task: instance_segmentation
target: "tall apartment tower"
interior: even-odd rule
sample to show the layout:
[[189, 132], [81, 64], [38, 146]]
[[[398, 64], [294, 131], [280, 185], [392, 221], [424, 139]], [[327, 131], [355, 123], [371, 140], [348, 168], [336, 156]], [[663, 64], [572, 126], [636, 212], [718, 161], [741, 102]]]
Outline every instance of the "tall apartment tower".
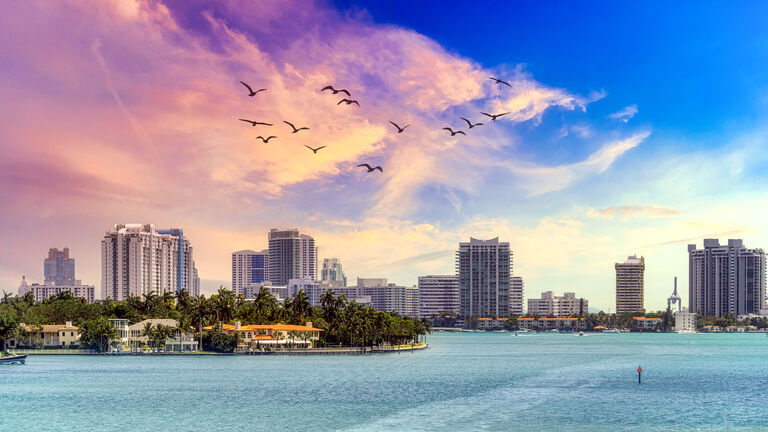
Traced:
[[466, 319], [472, 317], [497, 317], [501, 318], [509, 316], [509, 297], [510, 277], [512, 269], [512, 253], [508, 242], [499, 242], [498, 238], [487, 240], [482, 240], [471, 238], [469, 242], [463, 242], [459, 244], [459, 249], [456, 254], [456, 264], [460, 287], [460, 315]]
[[49, 248], [48, 256], [44, 261], [44, 281], [46, 284], [61, 285], [71, 285], [75, 284], [75, 260], [69, 256], [69, 249], [66, 247], [60, 251], [56, 248]]
[[102, 287], [103, 299], [108, 297], [114, 300], [124, 300], [132, 296], [140, 296], [153, 291], [159, 295], [168, 292], [177, 292], [185, 289], [192, 295], [196, 290], [196, 271], [193, 259], [193, 250], [189, 242], [183, 235], [183, 230], [175, 228], [166, 230], [157, 230], [153, 224], [118, 224], [106, 233], [101, 245], [102, 259]]
[[644, 312], [644, 269], [645, 271], [644, 257], [638, 258], [634, 255], [628, 257], [624, 263], [615, 263], [616, 279], [616, 313], [633, 312]]
[[298, 229], [281, 230], [271, 229], [268, 235], [269, 254], [268, 265], [269, 280], [273, 285], [286, 286], [290, 279], [307, 279], [316, 280], [317, 270], [317, 250], [314, 239], [310, 236], [299, 233]]
[[524, 287], [523, 278], [519, 276], [513, 276], [510, 278], [509, 297], [509, 314], [512, 315], [519, 316], [523, 315], [523, 307]]
[[268, 250], [263, 250], [259, 252], [251, 250], [242, 250], [232, 253], [232, 289], [235, 295], [240, 294], [245, 295], [245, 288], [250, 285], [260, 284], [268, 280], [268, 258], [269, 254]]
[[453, 313], [457, 315], [460, 311], [459, 277], [453, 275], [428, 275], [418, 277], [418, 318], [429, 318], [433, 316], [438, 316], [443, 313]]
[[756, 314], [765, 308], [766, 280], [766, 261], [764, 249], [747, 249], [741, 239], [729, 239], [727, 245], [721, 245], [717, 239], [704, 239], [703, 249], [697, 249], [695, 244], [688, 244], [689, 262], [689, 312], [715, 316], [723, 316], [729, 313], [737, 316], [752, 313]]
[[331, 286], [346, 287], [347, 285], [347, 279], [343, 271], [340, 259], [336, 257], [331, 258], [324, 258], [321, 271], [321, 281], [327, 285]]

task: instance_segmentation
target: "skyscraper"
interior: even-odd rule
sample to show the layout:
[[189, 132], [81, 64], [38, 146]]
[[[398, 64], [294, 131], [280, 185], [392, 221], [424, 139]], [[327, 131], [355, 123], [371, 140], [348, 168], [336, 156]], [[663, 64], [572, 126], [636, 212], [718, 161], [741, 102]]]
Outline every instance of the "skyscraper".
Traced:
[[472, 317], [497, 317], [501, 318], [509, 316], [509, 289], [512, 266], [512, 252], [507, 242], [499, 242], [498, 238], [487, 240], [479, 240], [471, 237], [469, 242], [460, 243], [456, 256], [456, 261], [460, 287], [460, 314], [466, 319]]
[[268, 235], [269, 254], [268, 267], [269, 279], [273, 285], [286, 286], [290, 279], [299, 279], [297, 278], [316, 280], [317, 268], [317, 250], [314, 239], [310, 236], [299, 233], [298, 229], [283, 230], [271, 229]]
[[633, 312], [644, 312], [644, 269], [645, 271], [644, 257], [638, 258], [634, 255], [628, 257], [624, 263], [615, 263], [616, 279], [616, 313]]
[[46, 284], [61, 285], [72, 285], [75, 281], [75, 260], [69, 257], [69, 249], [66, 247], [60, 251], [56, 248], [49, 248], [48, 256], [44, 261], [44, 280]]
[[332, 258], [324, 258], [321, 273], [321, 281], [327, 285], [332, 286], [338, 286], [343, 287], [347, 286], [347, 280], [342, 268], [340, 258], [334, 257]]
[[168, 292], [176, 292], [184, 289], [192, 295], [195, 291], [195, 270], [191, 244], [184, 238], [182, 229], [156, 230], [154, 224], [119, 224], [107, 232], [102, 242], [102, 290], [104, 298], [110, 297], [114, 300], [124, 300], [132, 296], [140, 296], [153, 291], [159, 295]]
[[232, 289], [235, 295], [240, 294], [245, 295], [245, 287], [251, 285], [265, 283], [268, 279], [268, 250], [263, 250], [259, 252], [251, 250], [242, 250], [232, 253]]
[[524, 287], [523, 278], [519, 276], [514, 276], [510, 278], [509, 299], [509, 314], [519, 316], [523, 315], [523, 307]]
[[448, 312], [458, 315], [460, 311], [459, 278], [454, 275], [430, 275], [418, 277], [418, 318], [428, 318]]
[[729, 313], [736, 315], [758, 313], [765, 308], [766, 275], [765, 270], [766, 261], [764, 249], [747, 249], [741, 239], [729, 239], [727, 245], [720, 245], [718, 239], [704, 239], [703, 249], [697, 249], [695, 244], [688, 244], [689, 262], [689, 312], [705, 315], [723, 316]]

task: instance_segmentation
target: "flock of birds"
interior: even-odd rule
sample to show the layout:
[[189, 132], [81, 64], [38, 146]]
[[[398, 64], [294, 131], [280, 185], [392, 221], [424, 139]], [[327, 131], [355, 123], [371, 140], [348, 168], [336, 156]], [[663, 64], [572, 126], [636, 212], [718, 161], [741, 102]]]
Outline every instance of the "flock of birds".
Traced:
[[[351, 93], [346, 89], [336, 89], [332, 85], [328, 85], [319, 90], [322, 92], [331, 91], [333, 95], [340, 93], [344, 93], [347, 97], [340, 100], [337, 105], [345, 104], [350, 105], [354, 104], [360, 106], [359, 101], [351, 99]], [[262, 92], [268, 90], [264, 87], [254, 91], [252, 87], [243, 81], [239, 82], [247, 88], [249, 97], [253, 97]], [[253, 127], [260, 126], [272, 127], [275, 124], [240, 118], [239, 120], [248, 123]], [[372, 166], [367, 163], [362, 163], [356, 166], [359, 168], [366, 168], [368, 173], [378, 170], [383, 174], [383, 168], [380, 166]], [[290, 126], [292, 134], [311, 129], [308, 127], [296, 127], [293, 123], [283, 120], [283, 123]], [[509, 112], [494, 114], [482, 112], [480, 113], [490, 118], [490, 120], [495, 122], [498, 118], [509, 114]], [[458, 117], [466, 123], [469, 129], [483, 125], [483, 123], [472, 123], [472, 121], [464, 117]], [[460, 134], [466, 136], [465, 132], [461, 130], [455, 130], [450, 127], [445, 127], [441, 130], [446, 130], [453, 136]], [[255, 138], [260, 140], [264, 143], [269, 143], [270, 140], [279, 138], [277, 136], [271, 135], [265, 137], [260, 135]], [[403, 133], [410, 124], [401, 127], [393, 121], [389, 121], [396, 129], [398, 134]], [[512, 87], [508, 82], [492, 77], [488, 77], [497, 84]], [[320, 150], [328, 146], [325, 145], [315, 148], [304, 145], [315, 154]]]

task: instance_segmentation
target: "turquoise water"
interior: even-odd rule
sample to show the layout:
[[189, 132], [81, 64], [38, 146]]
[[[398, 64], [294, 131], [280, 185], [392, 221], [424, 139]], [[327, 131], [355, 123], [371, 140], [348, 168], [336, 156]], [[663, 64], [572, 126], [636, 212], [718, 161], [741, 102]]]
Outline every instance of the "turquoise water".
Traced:
[[[0, 431], [90, 431], [117, 430], [139, 431], [370, 430], [573, 430], [768, 430], [768, 338], [763, 334], [722, 335], [630, 334], [591, 334], [581, 337], [571, 334], [442, 334], [427, 336], [431, 348], [422, 352], [367, 356], [275, 356], [271, 357], [193, 356], [142, 357], [34, 356], [24, 366], [0, 366]], [[643, 384], [637, 385], [636, 366], [643, 366]]]

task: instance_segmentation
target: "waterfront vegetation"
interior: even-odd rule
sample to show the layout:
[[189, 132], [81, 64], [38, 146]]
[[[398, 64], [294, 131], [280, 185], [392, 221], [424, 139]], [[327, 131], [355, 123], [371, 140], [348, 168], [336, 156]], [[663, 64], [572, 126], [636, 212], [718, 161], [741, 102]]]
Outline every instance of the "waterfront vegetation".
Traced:
[[[280, 302], [265, 288], [261, 289], [255, 299], [247, 300], [241, 295], [236, 295], [230, 290], [223, 287], [210, 297], [190, 295], [185, 291], [160, 295], [151, 292], [139, 297], [132, 297], [124, 301], [104, 300], [90, 304], [68, 292], [64, 292], [37, 303], [31, 293], [21, 297], [5, 293], [0, 300], [0, 349], [8, 339], [22, 339], [28, 335], [24, 324], [32, 327], [47, 324], [59, 324], [69, 321], [80, 328], [81, 345], [102, 352], [109, 350], [111, 342], [118, 338], [117, 332], [108, 322], [108, 318], [125, 318], [132, 324], [151, 318], [175, 319], [181, 332], [200, 334], [205, 326], [218, 327], [219, 323], [229, 324], [239, 321], [244, 325], [280, 323], [302, 325], [312, 321], [312, 326], [323, 329], [318, 346], [374, 346], [386, 343], [396, 345], [416, 342], [431, 330], [428, 322], [401, 316], [393, 312], [381, 312], [346, 299], [344, 295], [337, 296], [330, 290], [321, 295], [321, 306], [312, 306], [304, 291], [299, 291], [297, 295]], [[221, 352], [232, 352], [237, 345], [239, 336], [225, 334], [218, 330], [202, 333], [203, 349]], [[173, 330], [169, 327], [160, 325], [148, 326], [141, 331], [156, 348]]]

